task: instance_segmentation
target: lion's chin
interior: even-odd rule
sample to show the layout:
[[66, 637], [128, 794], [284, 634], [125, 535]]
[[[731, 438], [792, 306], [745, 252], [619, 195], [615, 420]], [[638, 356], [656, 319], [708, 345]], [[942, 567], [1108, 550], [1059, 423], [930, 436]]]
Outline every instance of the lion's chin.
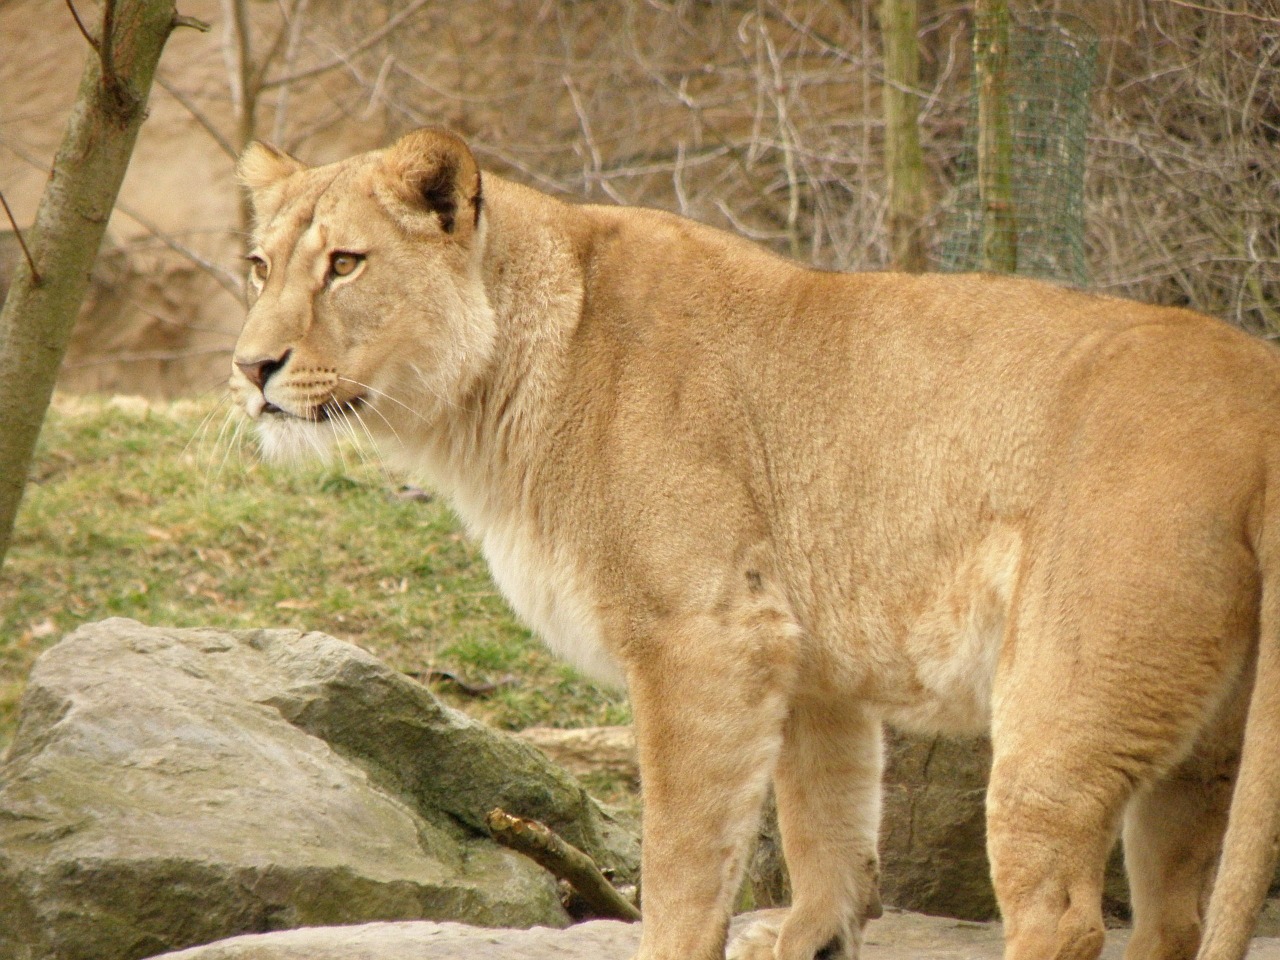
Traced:
[[266, 414], [257, 418], [257, 431], [260, 450], [263, 458], [271, 462], [291, 464], [316, 461], [325, 462], [331, 458], [336, 440], [335, 430], [328, 421], [315, 422], [281, 415]]

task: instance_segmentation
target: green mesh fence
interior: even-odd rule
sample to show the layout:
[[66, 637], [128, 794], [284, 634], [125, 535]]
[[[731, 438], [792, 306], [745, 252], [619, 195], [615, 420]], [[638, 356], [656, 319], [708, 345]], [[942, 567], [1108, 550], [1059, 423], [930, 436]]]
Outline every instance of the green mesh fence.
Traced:
[[[1010, 224], [1017, 262], [1013, 272], [1082, 286], [1088, 282], [1084, 245], [1084, 175], [1089, 98], [1097, 52], [1097, 37], [1082, 21], [1027, 15], [1009, 23], [1007, 69], [1004, 79], [1007, 110], [1008, 204], [1013, 215], [1003, 214], [1000, 222]], [[1008, 268], [984, 256], [984, 229], [992, 230], [992, 206], [1006, 207], [983, 196], [979, 175], [979, 113], [978, 74], [976, 70], [966, 141], [958, 165], [958, 175], [941, 234], [940, 269], [953, 271]]]

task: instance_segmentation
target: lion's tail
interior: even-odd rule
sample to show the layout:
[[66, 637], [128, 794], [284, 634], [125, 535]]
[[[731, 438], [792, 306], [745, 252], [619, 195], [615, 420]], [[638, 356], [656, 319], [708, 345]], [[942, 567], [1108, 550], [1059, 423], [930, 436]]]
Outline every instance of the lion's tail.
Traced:
[[1269, 470], [1273, 483], [1268, 485], [1261, 542], [1257, 545], [1262, 577], [1258, 648], [1255, 680], [1249, 704], [1241, 761], [1231, 804], [1218, 874], [1211, 893], [1204, 937], [1196, 960], [1240, 960], [1244, 958], [1274, 872], [1280, 841], [1280, 491], [1274, 489], [1280, 470]]

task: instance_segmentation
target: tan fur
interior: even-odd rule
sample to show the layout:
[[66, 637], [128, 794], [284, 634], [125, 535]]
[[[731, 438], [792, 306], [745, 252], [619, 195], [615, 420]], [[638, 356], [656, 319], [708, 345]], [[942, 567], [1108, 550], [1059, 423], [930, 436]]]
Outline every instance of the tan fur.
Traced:
[[[1276, 742], [1280, 742], [1280, 582], [1274, 477], [1280, 462], [1280, 366], [1272, 349], [1207, 317], [992, 276], [843, 275], [808, 271], [733, 236], [660, 212], [567, 204], [478, 170], [466, 145], [448, 134], [423, 130], [386, 149], [313, 170], [254, 146], [241, 165], [255, 202], [261, 282], [237, 347], [231, 387], [273, 453], [303, 453], [336, 431], [368, 432], [386, 457], [438, 484], [482, 543], [504, 593], [554, 649], [583, 668], [627, 682], [635, 713], [645, 795], [643, 960], [723, 958], [726, 925], [764, 793], [773, 779], [796, 902], [781, 927], [756, 929], [732, 953], [747, 960], [855, 957], [875, 898], [881, 724], [992, 732], [995, 757], [988, 803], [990, 849], [1011, 960], [1097, 957], [1103, 934], [1099, 903], [1103, 862], [1122, 821], [1139, 916], [1129, 960], [1194, 957], [1208, 916], [1203, 958], [1240, 958], [1265, 888], [1277, 834]], [[362, 257], [353, 272], [334, 275], [335, 251]], [[1228, 848], [1209, 898], [1224, 829]], [[1239, 788], [1230, 799], [1246, 726]]]

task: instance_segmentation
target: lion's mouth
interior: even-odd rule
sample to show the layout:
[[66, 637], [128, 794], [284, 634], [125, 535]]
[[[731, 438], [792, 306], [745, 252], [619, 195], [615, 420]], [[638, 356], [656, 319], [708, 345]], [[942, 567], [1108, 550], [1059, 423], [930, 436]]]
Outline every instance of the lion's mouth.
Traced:
[[324, 423], [336, 418], [344, 418], [353, 413], [359, 416], [359, 410], [368, 403], [363, 395], [358, 395], [342, 400], [331, 398], [301, 414], [289, 411], [269, 401], [265, 401], [258, 415], [270, 415], [286, 420], [297, 420], [314, 423]]
[[358, 394], [350, 398], [343, 400], [332, 398], [313, 409], [309, 418], [317, 422], [326, 422], [336, 417], [344, 418], [353, 413], [359, 416], [359, 409], [365, 405], [366, 401], [363, 395]]

